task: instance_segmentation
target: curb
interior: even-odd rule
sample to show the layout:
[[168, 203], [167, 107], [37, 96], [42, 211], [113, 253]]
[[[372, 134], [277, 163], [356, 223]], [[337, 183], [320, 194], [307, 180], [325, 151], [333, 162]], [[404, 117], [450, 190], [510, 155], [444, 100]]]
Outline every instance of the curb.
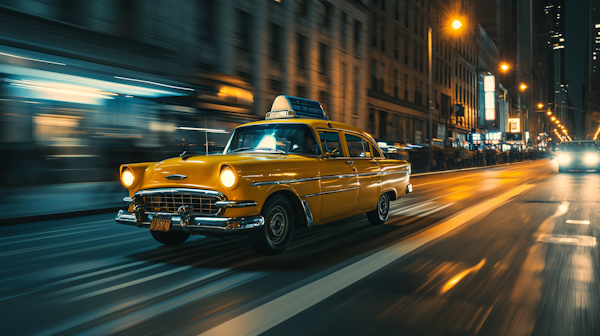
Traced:
[[[460, 169], [446, 170], [440, 171], [428, 172], [413, 174], [409, 175], [412, 177], [416, 177], [441, 174], [447, 173], [467, 171], [474, 170], [491, 168], [498, 167], [514, 165], [533, 162], [538, 160], [525, 160], [523, 161], [522, 161], [510, 163], [499, 164], [487, 166], [473, 167]], [[544, 159], [539, 159], [542, 160], [546, 160]]]
[[38, 215], [22, 217], [6, 218], [0, 219], [0, 227], [3, 227], [21, 224], [25, 224], [35, 222], [64, 219], [84, 216], [91, 215], [103, 214], [112, 212], [115, 213], [124, 208], [123, 206], [119, 207], [114, 207], [95, 209], [85, 210], [81, 210], [66, 212], [46, 214], [42, 214]]

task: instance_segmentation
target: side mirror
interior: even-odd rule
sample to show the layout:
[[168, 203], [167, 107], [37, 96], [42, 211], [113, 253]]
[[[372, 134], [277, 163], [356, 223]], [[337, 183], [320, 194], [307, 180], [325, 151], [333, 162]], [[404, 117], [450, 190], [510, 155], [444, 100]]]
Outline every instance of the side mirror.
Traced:
[[334, 149], [330, 152], [326, 152], [325, 155], [326, 158], [330, 158], [332, 156], [339, 151], [338, 150], [336, 147], [335, 149]]

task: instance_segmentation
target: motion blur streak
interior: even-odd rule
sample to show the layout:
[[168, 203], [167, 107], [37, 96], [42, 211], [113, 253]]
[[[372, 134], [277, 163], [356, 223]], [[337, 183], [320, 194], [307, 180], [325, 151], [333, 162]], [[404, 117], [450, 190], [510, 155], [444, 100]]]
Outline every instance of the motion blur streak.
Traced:
[[481, 259], [483, 260], [478, 264], [462, 272], [454, 277], [449, 281], [446, 284], [442, 289], [441, 292], [443, 294], [449, 290], [453, 287], [467, 275], [472, 272], [475, 272], [481, 269], [485, 263], [485, 259]]

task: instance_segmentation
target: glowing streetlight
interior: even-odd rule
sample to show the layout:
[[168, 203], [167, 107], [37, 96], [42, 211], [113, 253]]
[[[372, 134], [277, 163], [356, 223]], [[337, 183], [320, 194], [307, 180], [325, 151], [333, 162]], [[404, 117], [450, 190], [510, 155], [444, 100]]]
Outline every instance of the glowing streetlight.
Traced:
[[549, 109], [547, 112], [547, 115], [551, 115], [552, 113]]
[[552, 116], [554, 117], [551, 117], [551, 120], [554, 121], [556, 120], [556, 117]]
[[506, 72], [509, 68], [509, 65], [506, 63], [502, 63], [500, 67], [502, 71]]
[[523, 84], [520, 85], [520, 89], [523, 91], [527, 89], [528, 86], [527, 85], [523, 83]]
[[452, 28], [455, 30], [457, 30], [461, 28], [462, 26], [462, 22], [460, 20], [456, 19], [457, 20], [453, 20], [452, 24]]

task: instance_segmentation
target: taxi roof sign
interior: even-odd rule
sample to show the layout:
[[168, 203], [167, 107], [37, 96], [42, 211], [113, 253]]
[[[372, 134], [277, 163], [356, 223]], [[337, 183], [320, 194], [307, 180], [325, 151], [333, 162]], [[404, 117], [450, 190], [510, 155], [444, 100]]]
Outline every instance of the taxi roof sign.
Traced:
[[295, 97], [283, 95], [279, 95], [275, 99], [271, 108], [271, 111], [267, 113], [265, 119], [296, 118], [312, 118], [328, 120], [320, 103], [316, 101]]

